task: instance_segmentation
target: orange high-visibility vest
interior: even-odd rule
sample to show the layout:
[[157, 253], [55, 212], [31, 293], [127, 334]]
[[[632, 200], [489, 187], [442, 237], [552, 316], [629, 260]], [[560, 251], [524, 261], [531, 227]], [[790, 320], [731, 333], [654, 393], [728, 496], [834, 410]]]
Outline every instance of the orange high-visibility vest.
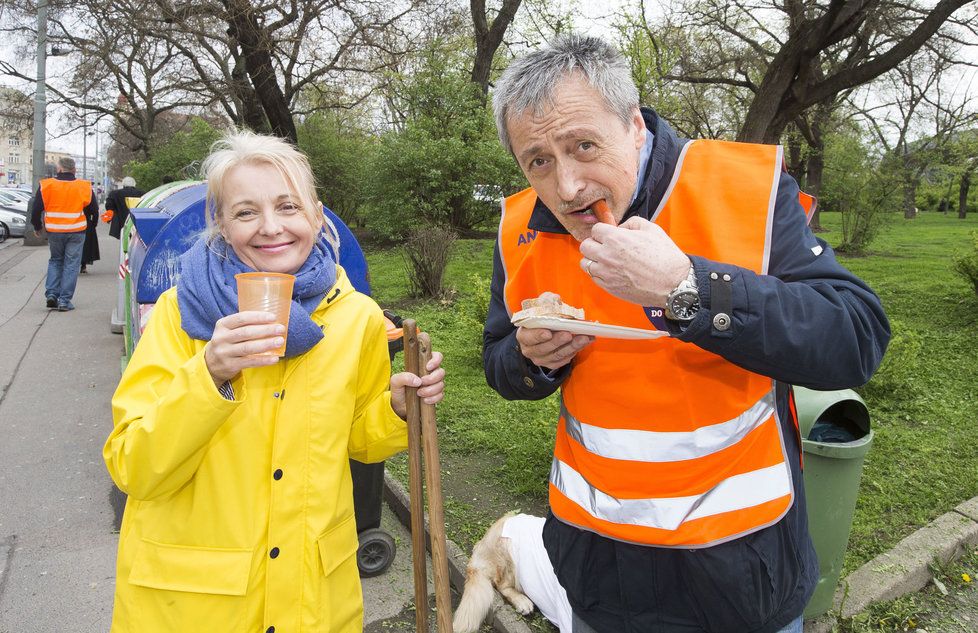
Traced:
[[59, 180], [55, 178], [47, 178], [40, 181], [40, 191], [44, 207], [44, 221], [46, 232], [53, 233], [79, 232], [85, 230], [87, 224], [83, 209], [91, 202], [92, 188], [91, 183], [85, 180]]
[[[703, 548], [744, 535], [777, 522], [792, 505], [794, 491], [776, 408], [774, 380], [739, 367], [699, 347], [670, 338], [639, 341], [599, 338], [576, 356], [570, 376], [561, 386], [561, 407], [549, 487], [550, 506], [562, 521], [621, 541], [665, 547]], [[670, 186], [652, 218], [685, 252], [767, 274], [771, 226], [782, 161], [780, 147], [697, 139], [683, 148]], [[550, 291], [558, 293], [566, 303], [584, 308], [587, 320], [654, 330], [642, 307], [618, 299], [597, 286], [580, 267], [579, 243], [570, 235], [530, 231], [528, 224], [537, 196], [531, 188], [505, 199], [499, 237], [505, 275], [504, 298], [510, 314], [520, 309], [522, 300]]]

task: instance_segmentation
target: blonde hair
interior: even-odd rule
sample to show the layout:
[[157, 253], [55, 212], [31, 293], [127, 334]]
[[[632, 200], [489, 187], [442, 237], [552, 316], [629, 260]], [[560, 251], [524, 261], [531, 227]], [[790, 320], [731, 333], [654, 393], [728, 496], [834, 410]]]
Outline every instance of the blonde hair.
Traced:
[[[275, 168], [298, 197], [297, 204], [313, 228], [318, 230], [324, 227], [324, 215], [315, 188], [315, 181], [308, 158], [295, 147], [278, 137], [256, 134], [248, 130], [233, 131], [213, 144], [210, 153], [203, 162], [201, 172], [207, 183], [207, 202], [205, 216], [207, 226], [205, 233], [209, 241], [219, 235], [223, 220], [222, 207], [222, 191], [225, 176], [236, 166], [245, 164], [254, 165], [269, 165]], [[327, 238], [332, 245], [331, 237], [327, 231]]]

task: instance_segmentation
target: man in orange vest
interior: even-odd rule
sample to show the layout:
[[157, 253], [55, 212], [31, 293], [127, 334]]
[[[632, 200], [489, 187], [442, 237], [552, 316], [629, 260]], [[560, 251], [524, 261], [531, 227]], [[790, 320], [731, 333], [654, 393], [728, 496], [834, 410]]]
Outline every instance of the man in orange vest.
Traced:
[[[889, 325], [876, 294], [836, 261], [830, 247], [807, 229], [806, 210], [813, 202], [784, 171], [780, 146], [682, 139], [652, 110], [641, 108], [627, 62], [611, 46], [596, 38], [571, 35], [512, 63], [496, 84], [493, 101], [501, 143], [515, 156], [531, 187], [504, 200], [484, 340], [484, 364], [488, 383], [507, 399], [542, 399], [560, 389], [560, 409], [549, 487], [551, 512], [544, 527], [545, 546], [574, 611], [574, 633], [751, 633], [802, 632], [802, 613], [820, 574], [807, 526], [799, 436], [790, 384], [833, 390], [865, 383], [878, 366], [889, 338]], [[510, 319], [526, 300], [553, 291], [599, 324], [550, 322], [548, 327], [514, 326]], [[611, 324], [640, 330], [638, 340], [605, 337]]]
[[74, 310], [72, 300], [80, 268], [88, 218], [98, 218], [98, 203], [90, 182], [75, 179], [75, 160], [69, 157], [63, 157], [58, 160], [56, 177], [42, 179], [32, 202], [32, 224], [38, 233], [43, 225], [47, 233], [50, 252], [45, 291], [47, 308], [62, 311]]

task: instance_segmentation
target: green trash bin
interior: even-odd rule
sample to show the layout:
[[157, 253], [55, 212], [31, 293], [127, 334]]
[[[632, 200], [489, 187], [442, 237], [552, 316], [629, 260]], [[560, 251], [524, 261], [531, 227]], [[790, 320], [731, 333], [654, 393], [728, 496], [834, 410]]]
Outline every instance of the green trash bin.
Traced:
[[820, 577], [814, 593], [804, 612], [806, 618], [822, 615], [831, 609], [847, 546], [860, 482], [864, 458], [872, 443], [873, 436], [867, 407], [861, 397], [853, 390], [817, 391], [795, 386], [795, 398], [803, 447], [804, 473], [809, 527], [819, 562]]

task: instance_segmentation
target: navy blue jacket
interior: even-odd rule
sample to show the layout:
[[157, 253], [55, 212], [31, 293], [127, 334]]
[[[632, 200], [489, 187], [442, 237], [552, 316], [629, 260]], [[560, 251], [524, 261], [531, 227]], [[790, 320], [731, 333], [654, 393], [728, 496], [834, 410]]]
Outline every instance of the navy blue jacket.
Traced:
[[[737, 365], [777, 380], [777, 407], [789, 456], [800, 456], [800, 441], [788, 406], [789, 383], [827, 391], [865, 384], [880, 362], [889, 339], [889, 326], [879, 299], [870, 288], [838, 263], [830, 247], [811, 233], [798, 198], [798, 185], [790, 175], [781, 175], [773, 220], [769, 275], [759, 275], [750, 270], [693, 256], [701, 302], [700, 313], [684, 328], [668, 322], [674, 336], [716, 354]], [[599, 632], [630, 633], [708, 632], [713, 633], [774, 633], [801, 615], [818, 579], [818, 566], [808, 531], [800, 459], [788, 458], [797, 496], [791, 509], [778, 524], [724, 544], [697, 550], [648, 547], [615, 541], [566, 524], [549, 515], [543, 537], [556, 572], [576, 613]], [[571, 365], [547, 374], [521, 355], [503, 298], [504, 273], [496, 243], [490, 304], [484, 335], [483, 360], [488, 383], [506, 399], [540, 400], [554, 393], [570, 373]], [[654, 135], [654, 144], [641, 191], [624, 216], [649, 218], [663, 196], [684, 143], [654, 111], [642, 109], [646, 124]], [[729, 308], [732, 321], [728, 330], [714, 328], [710, 273], [731, 274]], [[567, 233], [539, 199], [531, 216], [529, 228], [543, 232]]]

